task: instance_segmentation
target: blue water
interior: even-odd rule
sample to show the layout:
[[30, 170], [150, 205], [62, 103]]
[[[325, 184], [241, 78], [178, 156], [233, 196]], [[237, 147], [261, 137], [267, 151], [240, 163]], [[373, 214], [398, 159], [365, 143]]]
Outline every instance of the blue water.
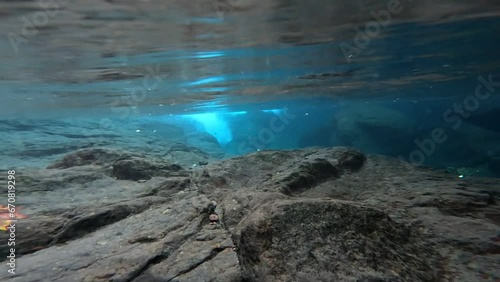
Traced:
[[[163, 17], [148, 5], [148, 18], [116, 12], [101, 16], [84, 12], [97, 19], [72, 30], [55, 17], [51, 30], [43, 30], [14, 52], [7, 36], [0, 39], [3, 63], [0, 67], [0, 119], [4, 121], [2, 132], [3, 167], [28, 166], [43, 167], [53, 160], [75, 149], [112, 144], [107, 133], [137, 136], [127, 141], [132, 148], [142, 138], [176, 139], [161, 127], [175, 126], [183, 129], [186, 136], [194, 132], [209, 133], [227, 157], [263, 150], [295, 149], [316, 146], [353, 146], [364, 152], [402, 158], [415, 164], [455, 171], [459, 168], [467, 168], [471, 175], [500, 177], [500, 63], [500, 19], [492, 12], [445, 19], [410, 16], [392, 21], [357, 54], [349, 56], [341, 49], [342, 43], [353, 44], [357, 27], [363, 28], [369, 17], [353, 22], [326, 21], [326, 12], [315, 20], [308, 9], [262, 14], [262, 10], [243, 9], [225, 13], [221, 18], [214, 12], [197, 11], [194, 16]], [[31, 14], [4, 2], [13, 12], [0, 19], [5, 22], [4, 34], [16, 29], [20, 17]], [[72, 132], [81, 125], [81, 143], [77, 140], [58, 139], [65, 131], [59, 122], [72, 125]], [[118, 26], [130, 17], [145, 26], [135, 26], [135, 34]], [[153, 23], [164, 23], [165, 33], [153, 29]], [[203, 144], [192, 141], [191, 145], [204, 149]], [[276, 29], [266, 30], [263, 21]], [[466, 108], [459, 114], [455, 105]], [[99, 33], [100, 24], [109, 29]], [[181, 29], [166, 28], [173, 23]], [[302, 31], [295, 39], [293, 30]], [[94, 136], [90, 144], [85, 136]], [[480, 97], [475, 91], [481, 84]], [[295, 6], [283, 4], [279, 9]], [[25, 154], [35, 149], [38, 154]], [[129, 149], [126, 143], [119, 149]]]

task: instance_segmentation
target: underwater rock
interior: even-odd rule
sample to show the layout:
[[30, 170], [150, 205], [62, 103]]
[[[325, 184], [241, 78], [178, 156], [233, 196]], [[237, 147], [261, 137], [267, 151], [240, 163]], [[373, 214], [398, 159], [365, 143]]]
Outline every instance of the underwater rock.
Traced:
[[57, 234], [53, 234], [50, 244], [58, 244], [66, 242], [70, 240], [74, 240], [105, 226], [119, 221], [131, 215], [139, 213], [146, 209], [151, 205], [167, 201], [165, 199], [152, 197], [150, 198], [145, 198], [135, 199], [123, 203], [119, 203], [103, 207], [99, 209], [90, 211], [84, 207], [69, 214], [65, 214], [61, 217], [68, 219], [67, 221], [63, 220], [64, 224], [60, 225]]
[[145, 160], [146, 159], [131, 157], [130, 158], [118, 160], [113, 163], [112, 175], [118, 179], [129, 180], [148, 180], [155, 176], [183, 176], [182, 170], [181, 172], [182, 167], [176, 164], [162, 163], [157, 163]]
[[248, 216], [248, 220], [241, 224], [236, 240], [244, 278], [248, 281], [354, 281], [368, 277], [373, 281], [439, 281], [444, 271], [440, 256], [433, 248], [432, 244], [424, 239], [416, 230], [395, 222], [383, 212], [349, 203], [317, 200], [271, 202], [259, 208], [267, 212], [257, 212]]
[[[244, 157], [233, 157], [230, 162], [219, 162], [208, 165], [201, 169], [194, 172], [193, 181], [205, 191], [220, 192], [237, 189], [242, 186], [260, 192], [263, 188], [267, 191], [279, 191], [287, 193], [296, 193], [315, 185], [328, 178], [341, 176], [344, 172], [360, 169], [366, 157], [358, 151], [350, 148], [340, 147], [333, 148], [296, 150], [284, 151], [263, 151], [249, 154]], [[248, 163], [252, 164], [252, 169], [248, 169]]]
[[91, 148], [89, 149], [84, 149], [76, 151], [72, 153], [68, 154], [61, 159], [53, 163], [46, 168], [50, 168], [48, 169], [58, 168], [62, 169], [76, 166], [91, 165], [108, 165], [112, 163], [118, 159], [126, 157], [130, 155], [130, 153], [126, 153], [120, 152], [114, 150], [99, 148]]
[[189, 189], [190, 187], [191, 181], [189, 177], [168, 177], [167, 179], [163, 180], [148, 189], [149, 191], [145, 192], [145, 195], [151, 196], [170, 197], [172, 194]]
[[315, 159], [310, 162], [300, 163], [293, 168], [292, 168], [290, 173], [286, 173], [274, 181], [284, 183], [284, 186], [281, 191], [285, 194], [290, 195], [300, 193], [319, 182], [332, 177], [338, 177], [338, 170], [331, 163], [324, 159]]
[[[422, 167], [414, 167], [397, 159], [366, 154], [344, 147], [283, 151], [262, 151], [193, 168], [190, 173], [170, 167], [170, 162], [163, 159], [129, 156], [101, 165], [93, 164], [57, 169], [28, 170], [18, 175], [22, 184], [17, 200], [28, 218], [17, 221], [16, 262], [20, 266], [16, 275], [8, 274], [2, 262], [1, 281], [137, 281], [290, 281], [492, 281], [500, 279], [498, 267], [500, 212], [500, 186], [497, 179], [458, 178], [451, 174]], [[150, 175], [150, 180], [143, 182], [111, 178], [110, 166], [118, 163], [129, 179]], [[10, 251], [8, 246], [2, 245], [0, 253], [4, 259]], [[216, 224], [210, 224], [210, 213], [219, 215]], [[8, 240], [9, 233], [0, 233], [0, 240]]]
[[127, 152], [121, 152], [109, 149], [95, 148], [89, 149], [79, 150], [73, 153], [69, 154], [57, 161], [47, 167], [49, 169], [57, 169], [55, 168], [65, 169], [77, 166], [92, 165], [97, 166], [101, 166], [105, 168], [111, 168], [109, 175], [118, 179], [139, 181], [137, 180], [148, 180], [155, 176], [179, 176], [187, 174], [181, 171], [182, 167], [177, 164], [173, 164], [162, 161], [148, 160], [146, 156], [142, 156], [138, 154]]
[[359, 152], [354, 150], [340, 147], [336, 147], [333, 153], [336, 157], [330, 158], [332, 162], [329, 161], [319, 154], [308, 154], [303, 161], [300, 161], [283, 171], [277, 174], [271, 181], [282, 188], [279, 190], [286, 195], [294, 195], [309, 189], [330, 178], [339, 178], [344, 171], [354, 171], [361, 168], [365, 160], [365, 156]]
[[237, 254], [234, 250], [235, 246], [231, 238], [231, 234], [226, 230], [218, 228], [214, 225], [198, 226], [197, 234], [186, 240], [173, 252], [163, 260], [154, 264], [140, 276], [133, 280], [137, 282], [146, 281], [143, 277], [154, 277], [161, 278], [161, 281], [183, 281], [187, 282], [192, 281], [241, 281], [241, 272]]

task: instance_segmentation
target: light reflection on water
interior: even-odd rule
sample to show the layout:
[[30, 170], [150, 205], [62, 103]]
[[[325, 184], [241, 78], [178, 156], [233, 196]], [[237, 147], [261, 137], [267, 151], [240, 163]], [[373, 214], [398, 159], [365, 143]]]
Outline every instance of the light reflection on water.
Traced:
[[[323, 1], [308, 3], [301, 1], [230, 1], [231, 6], [207, 0], [190, 2], [166, 1], [135, 2], [127, 1], [116, 4], [70, 2], [24, 43], [19, 45], [18, 55], [14, 53], [6, 36], [0, 41], [2, 64], [0, 68], [3, 103], [0, 107], [5, 116], [35, 117], [48, 115], [99, 115], [116, 117], [118, 107], [132, 107], [137, 115], [200, 111], [227, 108], [235, 105], [261, 103], [307, 97], [378, 98], [413, 97], [417, 99], [466, 95], [463, 90], [478, 74], [497, 70], [499, 22], [495, 14], [499, 5], [493, 1], [475, 5], [443, 1], [440, 9], [428, 9], [428, 0], [415, 4], [402, 2], [402, 12], [393, 16], [387, 26], [363, 48], [357, 56], [347, 56], [340, 47], [341, 42], [352, 43], [356, 35], [356, 26], [361, 28], [373, 18], [372, 13], [386, 8], [383, 2], [376, 4], [366, 1], [339, 4]], [[16, 3], [1, 2], [4, 13], [0, 18], [3, 33], [20, 33], [20, 19], [31, 16], [40, 9], [35, 2]]]

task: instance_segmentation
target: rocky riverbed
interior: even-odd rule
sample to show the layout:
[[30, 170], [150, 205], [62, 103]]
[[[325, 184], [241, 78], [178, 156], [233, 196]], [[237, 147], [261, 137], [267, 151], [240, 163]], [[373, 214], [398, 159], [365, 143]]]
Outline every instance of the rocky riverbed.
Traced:
[[[17, 171], [17, 203], [28, 218], [17, 221], [15, 239], [16, 275], [9, 274], [6, 258], [10, 252], [9, 246], [2, 244], [0, 251], [3, 261], [0, 281], [500, 281], [500, 209], [498, 205], [500, 190], [498, 179], [457, 178], [445, 172], [410, 166], [398, 160], [375, 155], [365, 155], [350, 148], [334, 147], [286, 151], [265, 151], [193, 167], [185, 167], [155, 156], [96, 148], [78, 150], [51, 164], [45, 169]], [[7, 242], [9, 233], [0, 233], [0, 241]], [[218, 214], [217, 221], [209, 221], [209, 214]]]

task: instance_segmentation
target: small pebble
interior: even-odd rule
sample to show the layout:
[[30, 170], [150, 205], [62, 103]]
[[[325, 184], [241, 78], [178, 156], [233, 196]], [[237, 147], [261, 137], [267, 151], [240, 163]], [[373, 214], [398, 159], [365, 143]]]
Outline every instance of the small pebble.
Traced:
[[211, 222], [215, 222], [219, 221], [219, 216], [216, 214], [210, 214], [209, 217], [209, 221]]

